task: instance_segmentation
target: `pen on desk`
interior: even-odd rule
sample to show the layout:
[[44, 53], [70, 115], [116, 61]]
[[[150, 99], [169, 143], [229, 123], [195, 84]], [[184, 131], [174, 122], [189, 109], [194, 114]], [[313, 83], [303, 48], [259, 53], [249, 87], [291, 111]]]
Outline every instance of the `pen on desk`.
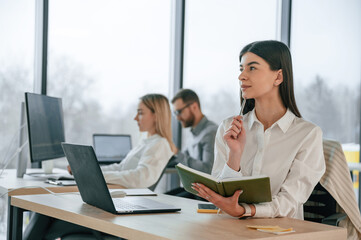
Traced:
[[47, 179], [49, 180], [46, 180], [47, 183], [55, 185], [62, 185], [62, 183], [55, 180]]

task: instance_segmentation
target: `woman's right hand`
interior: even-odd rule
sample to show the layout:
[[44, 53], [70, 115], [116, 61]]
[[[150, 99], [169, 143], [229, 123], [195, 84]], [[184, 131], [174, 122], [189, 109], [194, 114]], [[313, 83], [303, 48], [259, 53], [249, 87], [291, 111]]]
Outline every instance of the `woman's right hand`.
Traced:
[[246, 134], [245, 130], [243, 126], [243, 121], [242, 117], [238, 115], [238, 116], [233, 117], [233, 120], [229, 128], [225, 132], [223, 137], [231, 151], [237, 153], [239, 153], [243, 151], [246, 140]]
[[226, 131], [223, 136], [223, 137], [226, 142], [226, 143], [230, 150], [230, 158], [228, 162], [228, 165], [232, 168], [237, 171], [239, 170], [240, 162], [240, 161], [246, 141], [246, 132], [243, 126], [243, 119], [240, 115], [233, 117], [233, 120], [230, 126]]

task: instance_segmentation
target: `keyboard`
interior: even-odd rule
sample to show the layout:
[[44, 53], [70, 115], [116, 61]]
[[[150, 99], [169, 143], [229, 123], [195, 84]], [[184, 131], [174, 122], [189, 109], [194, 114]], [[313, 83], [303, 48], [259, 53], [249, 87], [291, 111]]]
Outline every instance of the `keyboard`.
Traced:
[[127, 210], [144, 209], [148, 209], [144, 207], [139, 205], [133, 204], [123, 200], [124, 199], [118, 198], [113, 198], [113, 202], [115, 207], [117, 211], [122, 210]]

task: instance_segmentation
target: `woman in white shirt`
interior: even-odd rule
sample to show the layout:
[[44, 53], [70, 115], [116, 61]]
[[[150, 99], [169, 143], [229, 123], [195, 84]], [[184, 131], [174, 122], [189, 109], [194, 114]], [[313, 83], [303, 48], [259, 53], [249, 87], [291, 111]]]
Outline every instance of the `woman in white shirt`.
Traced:
[[171, 112], [168, 100], [165, 96], [158, 94], [148, 94], [140, 98], [137, 110], [137, 113], [134, 119], [138, 124], [140, 132], [147, 132], [148, 138], [141, 140], [140, 144], [131, 150], [122, 162], [103, 167], [101, 168], [104, 176], [107, 183], [117, 184], [129, 188], [144, 188], [152, 186], [159, 178], [163, 170], [166, 166], [169, 160], [176, 152], [176, 148], [172, 140], [171, 123]]
[[285, 216], [294, 218], [303, 219], [303, 204], [308, 198], [325, 171], [325, 165], [322, 144], [322, 132], [319, 127], [302, 119], [295, 102], [293, 87], [293, 76], [291, 55], [287, 46], [281, 42], [269, 40], [250, 43], [244, 47], [240, 54], [240, 72], [239, 79], [243, 101], [246, 101], [243, 111], [244, 116], [236, 116], [224, 120], [218, 129], [215, 146], [215, 161], [211, 174], [221, 179], [246, 176], [266, 175], [270, 177], [272, 201], [267, 203], [253, 204], [237, 203], [242, 190], [236, 191], [232, 197], [222, 197], [203, 185], [195, 182], [192, 186], [198, 193], [202, 197], [213, 203], [225, 212], [235, 217], [281, 217]]

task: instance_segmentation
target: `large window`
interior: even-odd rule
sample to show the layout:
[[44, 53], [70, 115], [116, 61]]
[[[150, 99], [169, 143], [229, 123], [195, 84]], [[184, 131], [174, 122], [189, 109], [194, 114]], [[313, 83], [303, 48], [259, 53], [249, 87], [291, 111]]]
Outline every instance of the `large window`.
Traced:
[[48, 95], [60, 97], [63, 99], [63, 106], [65, 117], [66, 141], [91, 144], [91, 137], [93, 133], [124, 133], [131, 134], [135, 145], [139, 135], [138, 127], [134, 119], [139, 98], [143, 95], [149, 93], [160, 93], [168, 96], [169, 76], [171, 1], [165, 0], [138, 0], [134, 1], [102, 0], [83, 1], [79, 0], [50, 0], [49, 5], [49, 32]]
[[[199, 96], [203, 113], [211, 120], [218, 124], [227, 117], [238, 114], [240, 110], [239, 64], [239, 53], [244, 46], [249, 43], [258, 40], [278, 39], [279, 31], [280, 1], [276, 0], [258, 0], [254, 1], [240, 0], [198, 0], [196, 1], [186, 1], [184, 71], [184, 88], [189, 88], [195, 91]], [[189, 129], [183, 129], [182, 134], [182, 145], [185, 145], [190, 134]]]
[[212, 120], [218, 124], [225, 118], [229, 116], [238, 114], [240, 106], [239, 95], [240, 90], [238, 78], [239, 72], [239, 52], [245, 45], [253, 41], [259, 40], [278, 39], [279, 23], [278, 25], [280, 3], [276, 0], [259, 0], [255, 1], [239, 0], [231, 0], [227, 1], [217, 0], [200, 0], [196, 1], [186, 1], [185, 38], [184, 83], [184, 88], [190, 88], [196, 91], [200, 98], [203, 112]]
[[[293, 55], [296, 96], [297, 102], [303, 117], [319, 125], [323, 129], [324, 138], [333, 139], [341, 142], [348, 161], [353, 162], [359, 162], [360, 120], [360, 93], [361, 73], [360, 69], [361, 63], [361, 1], [348, 1], [336, 0], [328, 1], [294, 0], [292, 12], [291, 50]], [[355, 189], [358, 184], [356, 171], [355, 173]]]
[[[21, 104], [24, 100], [24, 92], [33, 90], [34, 41], [35, 17], [35, 1], [20, 0], [16, 1], [10, 0], [1, 0], [0, 5], [0, 99], [0, 172], [7, 164], [7, 168], [15, 168], [17, 159], [16, 150], [19, 146], [20, 114]], [[5, 239], [6, 229], [6, 220], [7, 198], [3, 196], [0, 200], [0, 239]], [[7, 176], [2, 175], [3, 178]]]
[[[359, 143], [360, 135], [360, 92], [361, 74], [360, 70], [361, 62], [361, 1], [350, 1], [346, 4], [342, 0], [324, 1], [301, 0], [293, 1], [291, 50], [293, 55], [296, 96], [300, 110], [305, 118], [314, 122], [322, 128], [325, 138], [335, 139], [343, 143]], [[322, 11], [322, 17], [320, 17], [320, 11]]]
[[[0, 3], [0, 89], [0, 116], [0, 130], [1, 134], [0, 141], [0, 169], [4, 167], [8, 161], [8, 168], [14, 168], [16, 164], [16, 155], [14, 155], [19, 143], [18, 139], [20, 127], [20, 114], [21, 104], [24, 100], [24, 91], [33, 91], [34, 55], [35, 5], [34, 1], [18, 0], [20, 1], [2, 0]], [[10, 159], [13, 155], [15, 157]]]

